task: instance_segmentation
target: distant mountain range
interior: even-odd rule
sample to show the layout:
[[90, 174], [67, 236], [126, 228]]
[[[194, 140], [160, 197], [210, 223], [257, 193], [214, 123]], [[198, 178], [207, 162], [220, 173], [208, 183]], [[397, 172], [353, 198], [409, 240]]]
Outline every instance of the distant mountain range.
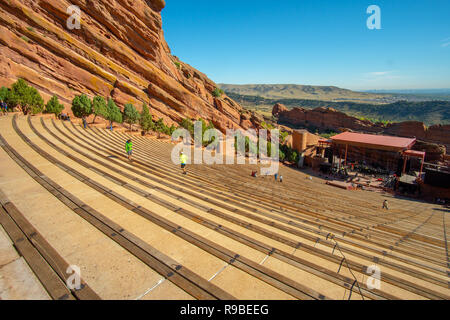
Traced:
[[345, 101], [378, 104], [385, 104], [392, 103], [403, 100], [414, 102], [436, 100], [441, 100], [450, 101], [450, 89], [397, 90], [372, 90], [363, 92], [359, 92], [332, 86], [317, 86], [289, 84], [249, 84], [245, 85], [219, 84], [222, 90], [228, 93], [250, 96], [256, 96], [268, 99], [293, 99], [314, 100], [338, 102]]
[[308, 109], [313, 109], [319, 107], [330, 107], [355, 117], [362, 118], [375, 122], [380, 121], [400, 122], [403, 121], [418, 121], [423, 122], [427, 125], [440, 124], [450, 124], [450, 101], [410, 101], [400, 100], [385, 104], [371, 102], [367, 103], [360, 100], [354, 101], [333, 101], [306, 99], [278, 98], [265, 98], [259, 95], [246, 95], [238, 94], [225, 90], [228, 96], [239, 103], [244, 107], [250, 110], [256, 111], [267, 117], [271, 117], [272, 108], [276, 103], [280, 103], [284, 105], [289, 109], [296, 107]]
[[420, 95], [424, 94], [428, 95], [432, 94], [441, 95], [450, 95], [450, 88], [446, 89], [393, 89], [373, 90], [365, 90], [362, 92], [373, 93], [380, 93], [384, 94], [388, 93], [399, 94], [416, 94]]
[[242, 95], [257, 96], [269, 99], [300, 99], [315, 100], [338, 101], [357, 101], [379, 103], [388, 103], [393, 101], [391, 95], [385, 94], [377, 94], [365, 92], [357, 92], [332, 86], [316, 86], [306, 85], [284, 84], [255, 84], [243, 85], [219, 84], [222, 90], [228, 93], [232, 93]]

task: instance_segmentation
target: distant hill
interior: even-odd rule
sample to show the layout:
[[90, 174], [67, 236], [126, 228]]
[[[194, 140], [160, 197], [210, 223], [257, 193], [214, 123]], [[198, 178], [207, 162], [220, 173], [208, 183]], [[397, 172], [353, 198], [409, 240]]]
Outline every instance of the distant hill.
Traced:
[[337, 101], [347, 101], [379, 103], [388, 103], [396, 101], [394, 96], [390, 94], [384, 94], [364, 92], [357, 92], [332, 86], [314, 86], [306, 85], [284, 84], [253, 84], [245, 85], [219, 84], [222, 90], [228, 93], [232, 93], [240, 95], [255, 96], [270, 99], [295, 99], [314, 100]]
[[374, 121], [389, 121], [393, 122], [408, 121], [419, 121], [423, 122], [427, 125], [440, 124], [450, 124], [450, 101], [422, 101], [418, 102], [410, 101], [398, 101], [388, 104], [377, 104], [349, 102], [339, 102], [299, 99], [269, 99], [258, 96], [241, 95], [230, 92], [226, 93], [233, 99], [248, 109], [258, 111], [267, 116], [271, 116], [272, 107], [277, 103], [283, 104], [289, 109], [296, 107], [300, 107], [308, 109], [313, 109], [319, 107], [329, 107], [345, 113], [349, 115]]
[[382, 90], [366, 90], [363, 92], [374, 93], [378, 93], [399, 94], [410, 94], [423, 95], [421, 94], [429, 95], [433, 94], [442, 95], [450, 95], [450, 89], [388, 89], [384, 89]]
[[368, 90], [363, 92], [375, 94], [387, 94], [391, 95], [397, 99], [401, 100], [416, 101], [422, 101], [439, 100], [450, 101], [450, 89], [407, 89], [405, 90]]

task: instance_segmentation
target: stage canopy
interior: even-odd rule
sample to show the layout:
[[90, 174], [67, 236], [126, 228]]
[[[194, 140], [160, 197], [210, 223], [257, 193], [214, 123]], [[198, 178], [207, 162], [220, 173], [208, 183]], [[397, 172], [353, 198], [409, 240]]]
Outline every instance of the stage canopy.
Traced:
[[381, 150], [392, 151], [397, 152], [401, 152], [412, 148], [416, 141], [416, 138], [403, 138], [390, 136], [367, 134], [349, 132], [345, 132], [332, 137], [331, 138], [334, 144], [338, 144], [359, 147]]

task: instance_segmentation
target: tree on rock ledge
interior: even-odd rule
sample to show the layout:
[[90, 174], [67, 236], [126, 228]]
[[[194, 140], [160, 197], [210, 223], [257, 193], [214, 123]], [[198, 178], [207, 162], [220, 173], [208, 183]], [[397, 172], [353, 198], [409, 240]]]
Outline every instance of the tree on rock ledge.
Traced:
[[124, 107], [123, 118], [124, 122], [129, 124], [130, 126], [130, 130], [132, 130], [132, 125], [138, 122], [140, 115], [139, 113], [133, 105], [134, 104], [126, 104]]
[[9, 95], [9, 89], [3, 86], [0, 89], [0, 100], [6, 102], [7, 102]]
[[143, 132], [144, 132], [144, 136], [148, 131], [153, 130], [154, 130], [155, 126], [155, 125], [153, 121], [152, 116], [149, 112], [149, 109], [145, 103], [144, 103], [142, 107], [142, 109], [139, 121]]
[[60, 104], [57, 96], [55, 94], [47, 103], [45, 107], [45, 113], [51, 113], [55, 114], [56, 117], [61, 113], [64, 108], [64, 105]]
[[110, 122], [110, 126], [111, 132], [113, 129], [113, 124], [114, 122], [121, 123], [123, 122], [122, 115], [121, 111], [120, 110], [112, 99], [111, 98], [108, 100], [107, 109], [107, 113], [106, 120], [109, 120]]
[[99, 116], [103, 118], [106, 118], [108, 113], [107, 106], [106, 102], [104, 98], [100, 96], [96, 96], [93, 100], [92, 106], [94, 117], [92, 123], [95, 123], [96, 117]]
[[31, 112], [33, 114], [37, 114], [43, 111], [44, 105], [44, 101], [40, 94], [35, 88], [28, 85], [24, 79], [20, 79], [15, 83], [13, 84], [8, 96], [8, 104], [13, 108], [19, 106], [22, 111], [25, 115]]
[[72, 111], [75, 117], [82, 118], [84, 118], [92, 114], [92, 103], [88, 96], [84, 94], [75, 97], [72, 102]]

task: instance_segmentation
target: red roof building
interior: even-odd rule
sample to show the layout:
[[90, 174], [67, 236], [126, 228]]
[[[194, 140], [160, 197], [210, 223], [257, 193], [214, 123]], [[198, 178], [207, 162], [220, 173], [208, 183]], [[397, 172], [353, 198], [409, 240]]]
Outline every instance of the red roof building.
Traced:
[[368, 134], [355, 133], [351, 132], [345, 132], [332, 137], [331, 136], [331, 140], [335, 143], [347, 145], [351, 146], [362, 147], [381, 150], [401, 152], [412, 148], [412, 147], [416, 142], [416, 138], [405, 138], [389, 136]]
[[[424, 153], [411, 150], [416, 142], [416, 138], [405, 138], [381, 135], [367, 134], [349, 132], [345, 132], [331, 137], [333, 154], [339, 158], [344, 160], [343, 164], [354, 163], [364, 164], [385, 170], [399, 172], [407, 170], [406, 162], [410, 162], [411, 158], [421, 158], [423, 163]], [[340, 167], [342, 160], [339, 160]]]

